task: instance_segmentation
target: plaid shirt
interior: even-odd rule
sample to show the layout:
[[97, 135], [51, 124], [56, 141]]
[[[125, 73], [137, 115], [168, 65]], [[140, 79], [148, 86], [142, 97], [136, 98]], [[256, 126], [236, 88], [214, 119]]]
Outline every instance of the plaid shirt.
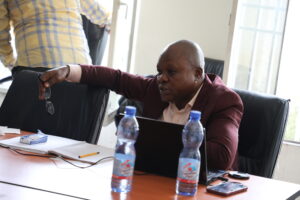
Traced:
[[[0, 59], [4, 65], [8, 67], [17, 66], [44, 67], [56, 67], [68, 64], [91, 64], [91, 59], [89, 55], [89, 51], [87, 42], [82, 25], [81, 13], [89, 19], [95, 24], [103, 26], [109, 23], [108, 15], [102, 7], [94, 0], [0, 0]], [[17, 60], [14, 59], [11, 43], [10, 28], [12, 24], [15, 36], [15, 43], [17, 54]]]

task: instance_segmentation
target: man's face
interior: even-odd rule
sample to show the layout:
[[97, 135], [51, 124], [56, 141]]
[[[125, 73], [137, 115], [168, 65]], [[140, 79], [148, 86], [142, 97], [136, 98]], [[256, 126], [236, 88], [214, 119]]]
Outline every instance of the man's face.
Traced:
[[[171, 102], [175, 103], [177, 106], [183, 104], [187, 103], [193, 96], [195, 91], [196, 85], [195, 83], [197, 71], [195, 67], [191, 66], [190, 62], [183, 56], [181, 56], [175, 52], [165, 52], [160, 58], [157, 67], [158, 74], [157, 76], [157, 80], [162, 101]], [[199, 69], [198, 72], [199, 75]]]

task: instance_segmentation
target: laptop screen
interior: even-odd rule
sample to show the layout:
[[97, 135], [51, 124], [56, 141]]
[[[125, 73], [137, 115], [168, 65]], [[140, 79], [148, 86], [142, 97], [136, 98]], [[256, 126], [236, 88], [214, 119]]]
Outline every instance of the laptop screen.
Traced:
[[[176, 178], [177, 176], [177, 171], [179, 156], [181, 151], [183, 147], [181, 134], [184, 126], [183, 125], [175, 124], [157, 120], [141, 117], [137, 116], [140, 131], [135, 145], [136, 151], [136, 157], [135, 170], [156, 174], [164, 176]], [[207, 184], [207, 176], [206, 147], [205, 136], [200, 148], [201, 156], [201, 166], [200, 170], [199, 183], [203, 184]], [[124, 115], [120, 114], [118, 117], [120, 120]]]

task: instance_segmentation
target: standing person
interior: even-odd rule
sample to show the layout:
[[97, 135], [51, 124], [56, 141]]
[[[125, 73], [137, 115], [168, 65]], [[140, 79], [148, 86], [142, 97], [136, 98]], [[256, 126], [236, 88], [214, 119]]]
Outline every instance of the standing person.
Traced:
[[122, 72], [111, 68], [96, 66], [80, 65], [65, 66], [45, 72], [40, 78], [43, 82], [40, 88], [40, 99], [42, 99], [46, 88], [51, 86], [66, 79], [72, 82], [78, 82], [85, 83], [96, 86], [106, 87], [130, 99], [138, 100], [143, 103], [144, 107], [142, 115], [149, 118], [158, 119], [169, 122], [181, 124], [186, 124], [191, 110], [197, 110], [202, 112], [201, 122], [206, 129], [207, 152], [208, 166], [209, 169], [237, 169], [236, 163], [238, 140], [238, 131], [243, 112], [243, 105], [239, 95], [225, 85], [219, 76], [204, 73], [204, 56], [202, 50], [196, 43], [185, 40], [181, 40], [169, 45], [161, 55], [158, 62], [157, 67], [158, 74], [152, 78], [147, 78]]
[[[84, 15], [95, 24], [102, 26], [106, 26], [109, 22], [109, 15], [99, 4], [96, 0], [0, 0], [0, 59], [5, 67], [13, 68], [13, 72], [23, 69], [22, 67], [29, 67], [32, 69], [56, 67], [71, 63], [78, 64], [91, 64], [88, 45], [83, 29], [81, 16], [80, 13]], [[13, 27], [17, 56], [16, 60], [14, 57], [11, 43], [10, 30], [11, 25]]]

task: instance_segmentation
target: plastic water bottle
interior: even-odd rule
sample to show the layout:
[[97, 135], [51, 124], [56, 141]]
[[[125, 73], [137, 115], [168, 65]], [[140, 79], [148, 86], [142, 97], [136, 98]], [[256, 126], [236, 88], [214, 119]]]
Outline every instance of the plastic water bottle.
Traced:
[[176, 188], [176, 193], [180, 195], [189, 196], [194, 196], [197, 191], [198, 186], [198, 182], [200, 170], [200, 165], [201, 157], [199, 149], [203, 139], [203, 128], [200, 122], [201, 112], [192, 110], [190, 114], [190, 118], [184, 127], [182, 134], [182, 139], [184, 147], [180, 154], [179, 161], [177, 177]]
[[117, 142], [115, 150], [114, 163], [113, 168], [112, 181], [111, 183], [112, 191], [117, 192], [128, 192], [131, 190], [132, 180], [136, 155], [134, 144], [138, 135], [139, 129], [137, 121], [135, 117], [136, 108], [132, 106], [126, 106], [125, 112], [125, 116], [121, 120], [118, 126], [117, 133]]

